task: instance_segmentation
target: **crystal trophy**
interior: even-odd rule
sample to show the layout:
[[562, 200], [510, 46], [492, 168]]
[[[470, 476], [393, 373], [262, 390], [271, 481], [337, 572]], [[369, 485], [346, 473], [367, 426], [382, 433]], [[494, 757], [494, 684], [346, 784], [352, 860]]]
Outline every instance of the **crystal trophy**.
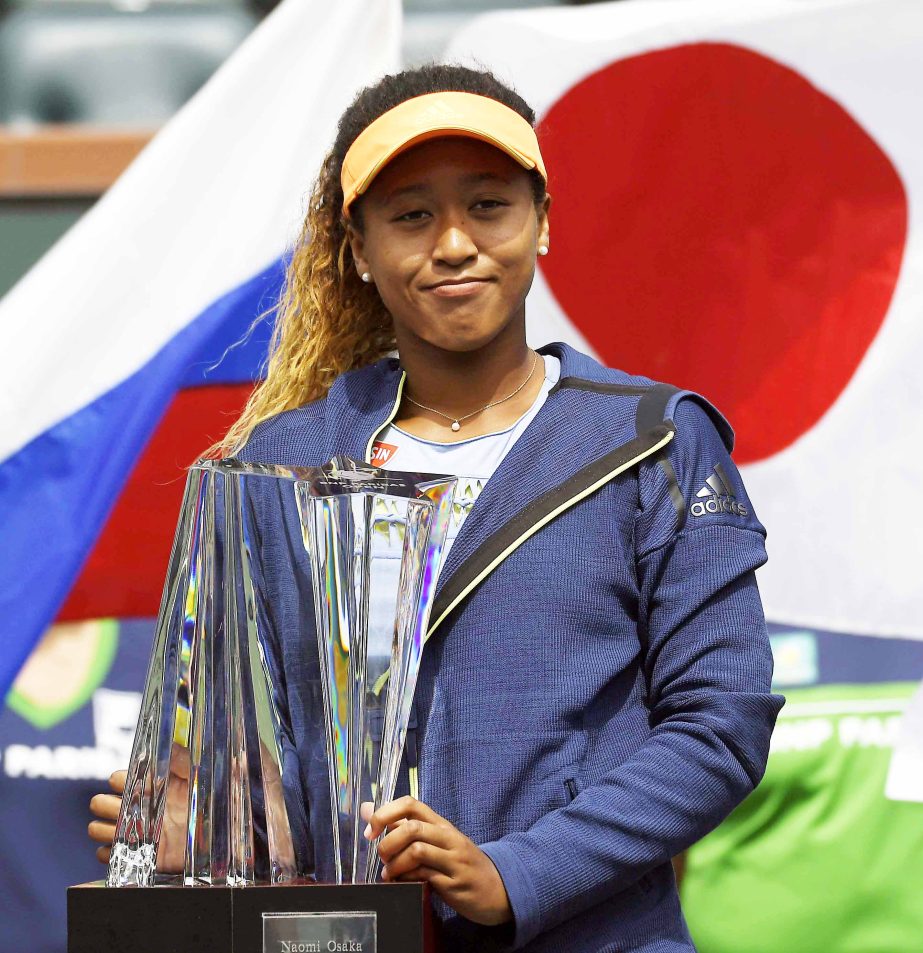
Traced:
[[[359, 884], [377, 880], [378, 852], [361, 836], [360, 802], [384, 803], [394, 796], [420, 658], [453, 500], [454, 478], [383, 470], [337, 456], [322, 468], [246, 464], [232, 459], [199, 463], [190, 469], [175, 537], [107, 877], [108, 886], [290, 884], [302, 878]], [[298, 772], [286, 771], [285, 702], [278, 694], [283, 677], [276, 624], [282, 615], [279, 592], [308, 594], [287, 618], [299, 619], [297, 637], [306, 657], [306, 671], [316, 672], [303, 720], [315, 751], [325, 752], [324, 782], [292, 784]], [[329, 822], [310, 828], [329, 832], [329, 843], [313, 843], [311, 865], [298, 864], [289, 813], [293, 798], [306, 798], [308, 815], [328, 814]], [[280, 576], [292, 583], [280, 589]]]
[[368, 800], [377, 806], [393, 798], [441, 554], [453, 504], [455, 479], [382, 470], [336, 457], [329, 466], [295, 485], [296, 498], [311, 566], [324, 713], [336, 883], [369, 883], [378, 877], [378, 853], [361, 834], [360, 803]]

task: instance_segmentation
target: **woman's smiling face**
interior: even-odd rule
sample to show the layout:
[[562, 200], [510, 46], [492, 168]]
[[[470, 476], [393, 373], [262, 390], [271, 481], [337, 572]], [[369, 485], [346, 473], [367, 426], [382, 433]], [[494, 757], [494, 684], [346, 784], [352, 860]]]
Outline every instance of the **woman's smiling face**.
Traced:
[[443, 350], [459, 352], [480, 349], [515, 322], [524, 320], [525, 298], [533, 280], [537, 247], [548, 242], [548, 199], [536, 206], [530, 174], [498, 148], [472, 138], [442, 137], [419, 144], [391, 161], [376, 178], [361, 201], [361, 231], [350, 226], [349, 233], [354, 258], [360, 272], [370, 272], [385, 306], [393, 317], [398, 345], [418, 339]]

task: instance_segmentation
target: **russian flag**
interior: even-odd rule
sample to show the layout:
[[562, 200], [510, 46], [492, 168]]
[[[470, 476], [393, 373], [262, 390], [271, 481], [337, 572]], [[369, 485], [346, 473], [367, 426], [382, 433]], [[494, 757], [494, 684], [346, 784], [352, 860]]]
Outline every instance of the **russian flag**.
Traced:
[[0, 691], [3, 695], [35, 643], [54, 619], [156, 615], [186, 467], [232, 423], [259, 373], [271, 328], [267, 320], [246, 336], [256, 318], [276, 303], [283, 275], [285, 250], [298, 232], [313, 179], [334, 136], [337, 118], [359, 88], [400, 65], [400, 0], [286, 0], [264, 21], [207, 84], [158, 135], [93, 209], [0, 301], [0, 352], [6, 359], [0, 390], [0, 499], [3, 539], [0, 549]]

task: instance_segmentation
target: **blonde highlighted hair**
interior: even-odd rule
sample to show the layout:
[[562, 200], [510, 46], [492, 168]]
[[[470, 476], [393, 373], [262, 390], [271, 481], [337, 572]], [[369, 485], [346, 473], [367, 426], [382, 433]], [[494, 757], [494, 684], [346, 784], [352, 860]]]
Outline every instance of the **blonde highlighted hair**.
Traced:
[[[526, 102], [489, 72], [442, 64], [430, 64], [384, 77], [375, 85], [362, 90], [340, 118], [335, 144], [324, 161], [309, 201], [306, 219], [288, 264], [283, 289], [275, 309], [275, 324], [269, 347], [265, 378], [254, 389], [242, 413], [221, 441], [211, 447], [207, 456], [229, 456], [240, 450], [260, 423], [283, 412], [324, 397], [336, 378], [343, 373], [372, 363], [395, 349], [393, 322], [374, 285], [364, 283], [356, 272], [342, 212], [343, 198], [340, 176], [344, 155], [363, 129], [385, 112], [408, 99], [431, 92], [462, 91], [488, 96], [509, 106], [534, 125], [536, 115]], [[545, 184], [540, 173], [531, 172], [536, 203], [544, 200]], [[351, 206], [351, 223], [355, 229], [362, 230], [362, 199]]]
[[363, 283], [356, 273], [342, 217], [342, 195], [337, 158], [332, 152], [325, 160], [311, 196], [306, 219], [288, 265], [269, 348], [265, 379], [255, 387], [242, 413], [221, 442], [212, 447], [210, 455], [225, 456], [240, 450], [257, 424], [275, 415], [325, 396], [337, 375], [373, 362], [395, 348], [392, 320], [373, 286]]

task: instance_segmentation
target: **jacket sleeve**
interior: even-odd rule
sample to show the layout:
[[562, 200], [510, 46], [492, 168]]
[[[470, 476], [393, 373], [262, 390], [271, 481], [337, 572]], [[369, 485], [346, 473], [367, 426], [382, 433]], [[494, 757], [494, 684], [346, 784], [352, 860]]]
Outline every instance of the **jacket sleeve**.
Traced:
[[577, 795], [570, 805], [548, 813], [530, 828], [482, 846], [503, 877], [514, 915], [514, 950], [541, 933], [627, 887], [708, 833], [756, 786], [765, 769], [771, 731], [784, 698], [770, 693], [772, 661], [754, 570], [766, 560], [763, 527], [758, 523], [727, 449], [704, 406], [695, 399], [683, 399], [675, 411], [676, 434], [668, 455], [645, 466], [639, 474], [639, 506], [635, 529], [639, 607], [637, 624], [647, 693], [649, 736], [636, 752]]

